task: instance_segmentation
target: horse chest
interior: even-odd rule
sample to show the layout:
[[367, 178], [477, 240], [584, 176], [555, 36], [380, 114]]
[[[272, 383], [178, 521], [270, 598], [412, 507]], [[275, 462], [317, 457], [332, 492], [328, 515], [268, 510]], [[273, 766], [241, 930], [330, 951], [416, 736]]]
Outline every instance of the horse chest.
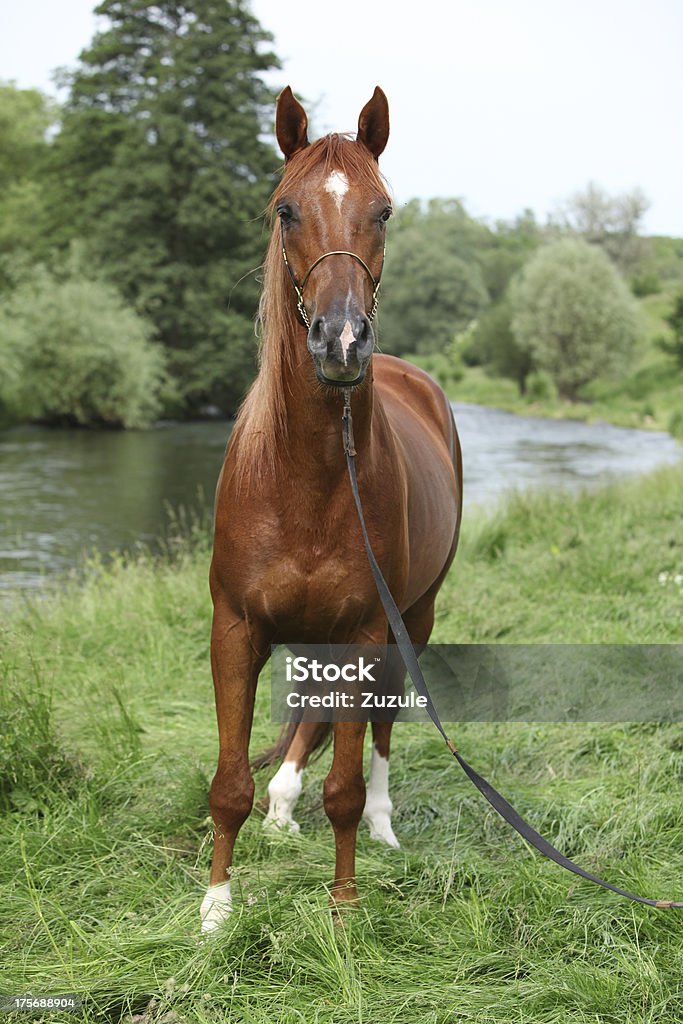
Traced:
[[359, 571], [354, 564], [334, 555], [313, 555], [305, 560], [283, 552], [257, 575], [247, 595], [250, 615], [268, 623], [280, 635], [304, 639], [312, 636], [316, 639], [330, 639], [337, 633], [346, 634], [350, 628], [359, 625], [376, 602], [376, 592], [365, 571]]

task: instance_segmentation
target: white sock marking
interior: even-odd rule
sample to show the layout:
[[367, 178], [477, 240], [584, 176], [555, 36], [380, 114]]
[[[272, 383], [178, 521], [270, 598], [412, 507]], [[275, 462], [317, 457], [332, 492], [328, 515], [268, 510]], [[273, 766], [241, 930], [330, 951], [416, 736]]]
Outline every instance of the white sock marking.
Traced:
[[338, 212], [341, 212], [343, 199], [349, 188], [348, 180], [345, 173], [335, 170], [328, 177], [324, 185], [325, 190], [334, 197]]
[[272, 827], [280, 829], [286, 828], [293, 832], [299, 832], [299, 825], [293, 818], [292, 813], [302, 789], [302, 777], [303, 769], [297, 769], [295, 761], [284, 761], [268, 785], [269, 803], [269, 809], [264, 822], [264, 827]]
[[381, 757], [373, 743], [370, 774], [366, 790], [366, 800], [362, 818], [368, 823], [372, 838], [382, 841], [394, 848], [399, 849], [400, 845], [393, 831], [391, 823], [391, 814], [393, 807], [389, 794], [388, 784], [389, 780], [389, 763], [388, 758]]
[[355, 340], [351, 323], [347, 320], [340, 336], [341, 345], [343, 358], [345, 367], [347, 365], [348, 351], [350, 346]]
[[201, 928], [203, 933], [208, 933], [217, 930], [226, 920], [232, 909], [232, 901], [230, 883], [226, 882], [209, 887], [200, 907], [200, 915], [202, 923]]

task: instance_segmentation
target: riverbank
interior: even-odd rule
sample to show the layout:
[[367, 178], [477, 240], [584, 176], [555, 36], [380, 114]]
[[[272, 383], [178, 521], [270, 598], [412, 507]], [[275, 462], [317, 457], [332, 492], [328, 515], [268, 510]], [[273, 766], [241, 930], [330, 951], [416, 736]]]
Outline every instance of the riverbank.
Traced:
[[450, 400], [470, 403], [499, 409], [520, 415], [572, 420], [589, 423], [605, 422], [624, 427], [665, 431], [683, 441], [683, 372], [677, 370], [672, 359], [663, 358], [645, 365], [625, 379], [617, 382], [603, 381], [593, 383], [591, 400], [571, 402], [557, 398], [539, 398], [520, 395], [517, 385], [510, 379], [492, 376], [480, 367], [464, 367], [460, 379], [454, 380], [439, 357], [428, 356], [420, 357], [410, 356], [410, 360], [423, 367], [441, 383]]
[[[205, 1024], [247, 1020], [255, 1024], [427, 1022], [617, 1022], [675, 1024], [683, 957], [683, 916], [630, 905], [569, 876], [531, 852], [487, 809], [427, 726], [397, 726], [392, 772], [395, 825], [403, 851], [380, 847], [361, 831], [358, 869], [364, 904], [343, 929], [333, 927], [326, 903], [334, 850], [319, 795], [329, 759], [324, 757], [308, 771], [299, 813], [301, 835], [266, 837], [256, 809], [240, 836], [236, 870], [237, 909], [223, 937], [203, 947], [196, 942], [198, 908], [209, 867], [207, 792], [215, 757], [215, 724], [208, 661], [208, 543], [199, 535], [172, 545], [171, 557], [92, 566], [85, 584], [10, 615], [2, 622], [3, 716], [11, 723], [0, 745], [3, 815], [0, 843], [3, 957], [0, 990], [10, 994], [76, 992], [88, 997], [84, 1021], [128, 1021], [157, 1001], [144, 1020]], [[444, 642], [681, 642], [683, 466], [582, 496], [536, 494], [515, 498], [491, 518], [467, 518], [460, 551], [439, 601], [434, 639]], [[682, 806], [670, 796], [683, 771], [679, 726], [465, 724], [454, 730], [464, 754], [567, 854], [615, 883], [659, 897], [683, 898]], [[272, 739], [266, 684], [259, 690], [253, 749]], [[268, 772], [257, 775], [257, 798], [266, 791]]]
[[681, 282], [676, 279], [660, 292], [639, 300], [645, 332], [627, 372], [618, 379], [598, 379], [586, 388], [583, 401], [568, 402], [555, 397], [521, 396], [516, 381], [491, 375], [482, 368], [464, 366], [458, 369], [459, 377], [453, 375], [453, 369], [443, 354], [405, 357], [422, 366], [439, 380], [451, 400], [479, 404], [523, 415], [591, 422], [603, 421], [621, 426], [665, 431], [683, 441], [683, 370], [671, 356], [665, 354], [658, 345], [658, 338], [672, 334], [664, 318], [670, 311]]

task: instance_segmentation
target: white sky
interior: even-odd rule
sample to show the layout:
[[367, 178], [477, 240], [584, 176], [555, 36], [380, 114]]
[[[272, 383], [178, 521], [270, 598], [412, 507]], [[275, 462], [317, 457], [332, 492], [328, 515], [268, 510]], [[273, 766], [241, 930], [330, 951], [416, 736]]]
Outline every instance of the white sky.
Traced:
[[[379, 83], [389, 97], [393, 131], [381, 165], [400, 203], [414, 196], [460, 196], [473, 215], [510, 218], [529, 205], [542, 218], [561, 200], [593, 179], [612, 193], [642, 186], [652, 203], [645, 225], [649, 232], [683, 236], [683, 57], [683, 3], [679, 0], [450, 0], [381, 3], [376, 0], [252, 0], [252, 8], [262, 25], [275, 34], [274, 47], [285, 67], [270, 79], [275, 88], [290, 83], [296, 94], [315, 106], [314, 123], [319, 132], [355, 129], [360, 109]], [[50, 74], [57, 65], [73, 65], [94, 31], [93, 0], [0, 0], [0, 77], [53, 92]]]

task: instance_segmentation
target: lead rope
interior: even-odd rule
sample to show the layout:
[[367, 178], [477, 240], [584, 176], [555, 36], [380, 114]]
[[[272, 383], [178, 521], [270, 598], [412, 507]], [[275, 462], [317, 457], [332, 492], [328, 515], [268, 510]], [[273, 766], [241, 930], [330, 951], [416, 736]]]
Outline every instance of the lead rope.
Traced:
[[659, 908], [682, 908], [683, 903], [669, 900], [657, 900], [634, 894], [590, 873], [565, 856], [535, 830], [490, 783], [473, 769], [458, 751], [447, 735], [433, 703], [413, 646], [400, 613], [373, 553], [368, 534], [359, 493], [355, 466], [356, 450], [354, 444], [351, 408], [351, 388], [345, 388], [342, 427], [344, 450], [351, 487], [360, 523], [366, 552], [381, 602], [403, 661], [418, 694], [425, 698], [427, 711], [450, 751], [473, 783], [496, 811], [526, 840], [539, 852], [567, 870], [633, 901]]

